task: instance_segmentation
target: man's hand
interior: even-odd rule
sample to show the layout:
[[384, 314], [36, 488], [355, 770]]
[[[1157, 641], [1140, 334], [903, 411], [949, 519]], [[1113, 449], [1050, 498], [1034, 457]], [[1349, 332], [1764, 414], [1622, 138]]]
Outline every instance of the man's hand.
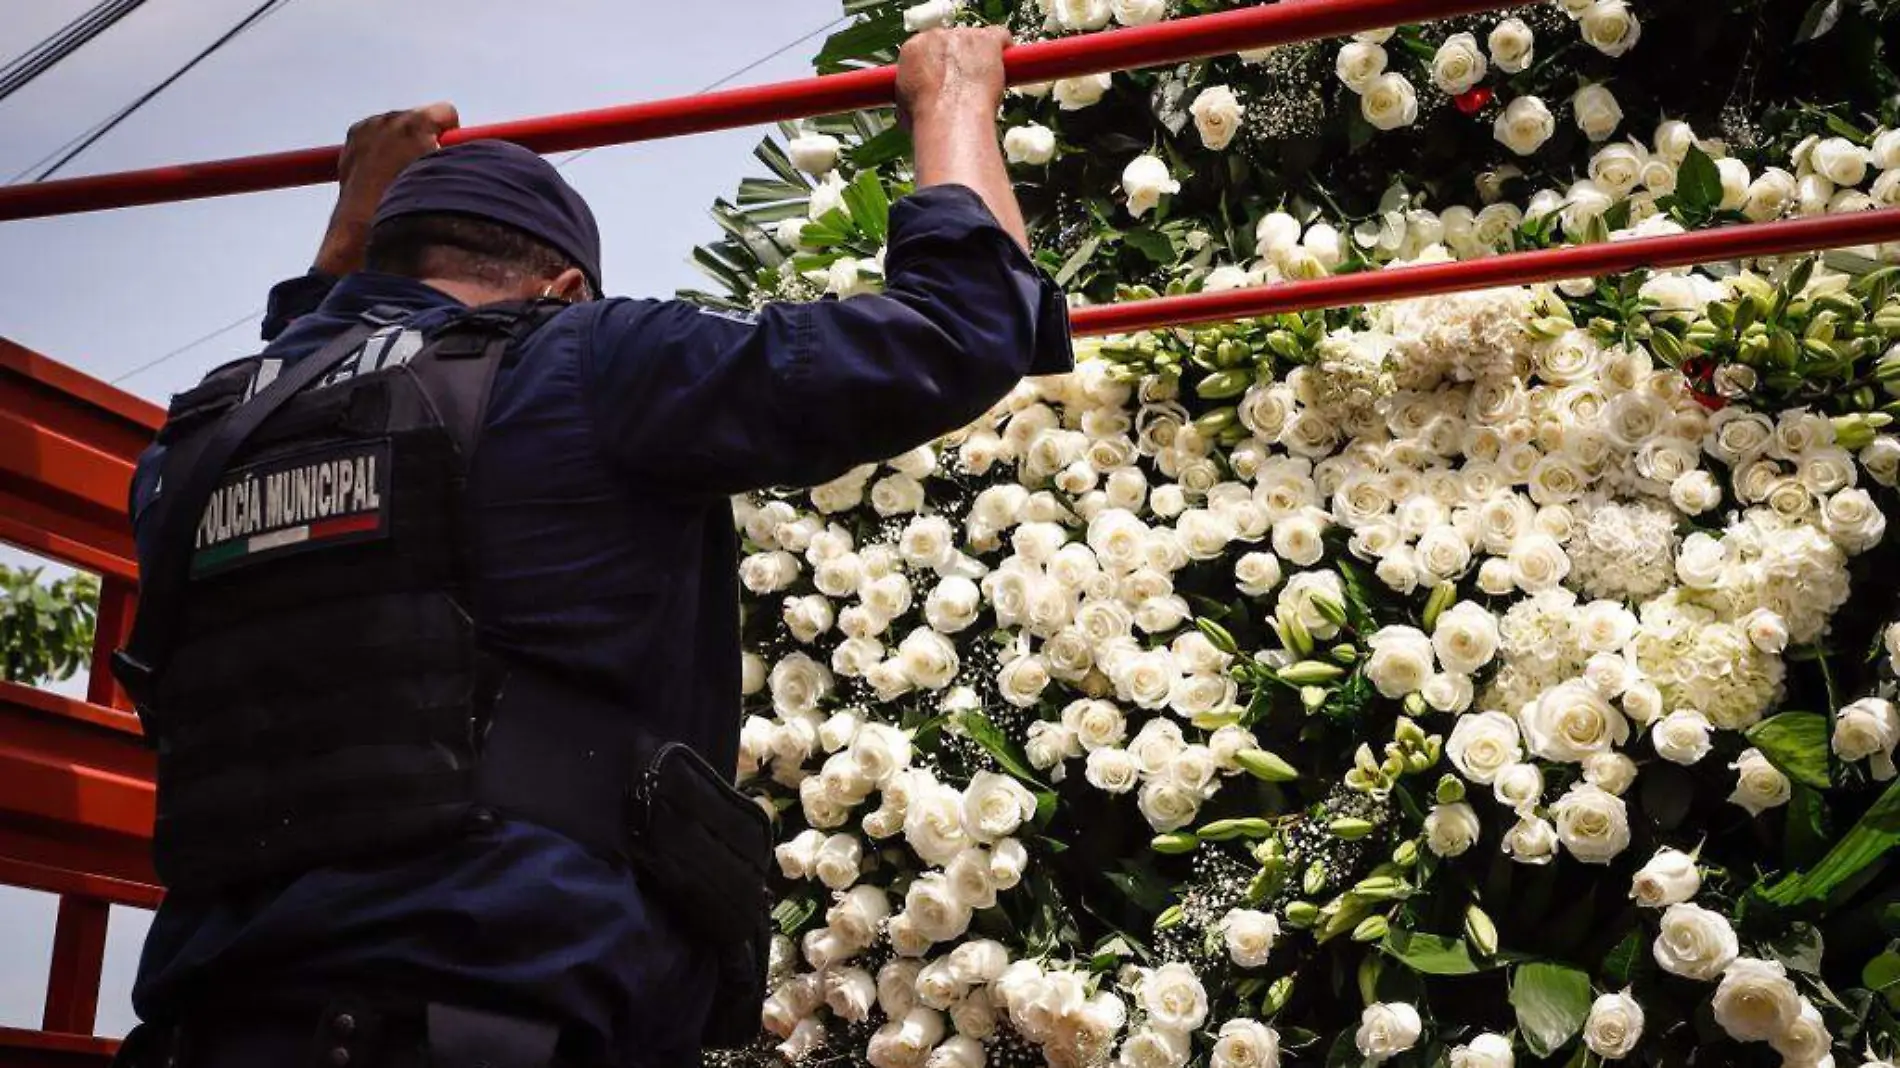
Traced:
[[1024, 248], [1028, 248], [1026, 229], [1000, 149], [995, 124], [1005, 86], [1003, 53], [1012, 38], [1004, 28], [934, 30], [913, 37], [903, 46], [898, 66], [897, 91], [899, 118], [914, 135], [916, 185], [961, 184], [975, 191], [1005, 230]]
[[939, 116], [945, 109], [972, 112], [993, 119], [1005, 90], [1003, 51], [1012, 41], [1008, 30], [998, 27], [978, 29], [934, 29], [910, 38], [902, 47], [898, 64], [896, 95], [900, 122], [910, 126], [919, 116]]
[[339, 197], [313, 267], [325, 273], [339, 276], [362, 268], [370, 222], [385, 190], [410, 163], [438, 149], [440, 135], [459, 126], [459, 117], [453, 105], [445, 102], [410, 110], [391, 112], [363, 119], [350, 128], [339, 160]]

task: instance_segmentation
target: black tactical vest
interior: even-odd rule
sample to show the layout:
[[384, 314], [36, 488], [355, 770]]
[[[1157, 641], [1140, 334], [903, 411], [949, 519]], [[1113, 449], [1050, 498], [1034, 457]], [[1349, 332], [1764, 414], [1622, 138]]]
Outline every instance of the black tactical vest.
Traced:
[[[426, 338], [379, 309], [318, 353], [288, 364], [261, 356], [224, 366], [174, 401], [159, 439], [166, 447], [153, 521], [159, 527], [133, 637], [114, 667], [137, 704], [158, 754], [157, 871], [170, 888], [209, 889], [285, 876], [316, 866], [429, 847], [491, 819], [498, 800], [607, 852], [618, 851], [619, 797], [637, 760], [626, 714], [584, 694], [535, 695], [553, 684], [504, 669], [479, 651], [469, 598], [470, 548], [462, 497], [494, 374], [514, 344], [561, 306], [539, 301], [467, 312]], [[504, 679], [525, 705], [554, 705], [563, 752], [531, 756], [536, 767], [491, 774], [482, 768]], [[597, 755], [595, 790], [572, 828], [562, 812], [534, 812], [535, 783], [575, 777], [563, 763], [582, 752]]]

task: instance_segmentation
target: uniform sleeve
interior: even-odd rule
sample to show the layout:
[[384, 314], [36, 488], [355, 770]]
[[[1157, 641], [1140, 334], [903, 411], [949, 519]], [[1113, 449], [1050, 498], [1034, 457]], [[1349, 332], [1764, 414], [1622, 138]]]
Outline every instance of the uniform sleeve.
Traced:
[[304, 275], [284, 280], [271, 288], [261, 330], [261, 339], [267, 342], [275, 340], [294, 320], [317, 309], [340, 279], [336, 277], [313, 269]]
[[1023, 376], [1067, 372], [1073, 365], [1065, 306], [1059, 289], [1031, 263], [971, 190], [961, 186], [933, 186], [903, 199], [892, 210], [883, 294], [767, 307], [754, 318], [709, 311], [680, 301], [607, 301], [594, 322], [583, 374], [601, 444], [632, 477], [723, 495], [767, 486], [816, 485], [863, 463], [889, 458], [967, 424], [1008, 392]]

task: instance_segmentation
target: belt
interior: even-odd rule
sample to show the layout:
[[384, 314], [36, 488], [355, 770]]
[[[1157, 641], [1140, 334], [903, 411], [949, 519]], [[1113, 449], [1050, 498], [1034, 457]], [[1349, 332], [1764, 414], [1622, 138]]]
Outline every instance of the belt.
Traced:
[[581, 1068], [580, 1063], [558, 1056], [559, 1025], [544, 1021], [437, 1002], [394, 1010], [340, 999], [318, 1011], [222, 1009], [170, 1025], [144, 1024], [126, 1037], [113, 1068], [467, 1068]]

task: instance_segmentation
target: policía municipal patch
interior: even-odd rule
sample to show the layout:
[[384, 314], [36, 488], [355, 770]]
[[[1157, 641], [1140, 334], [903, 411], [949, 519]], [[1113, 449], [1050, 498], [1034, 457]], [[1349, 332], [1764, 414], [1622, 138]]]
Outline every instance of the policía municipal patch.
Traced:
[[389, 530], [390, 492], [390, 443], [385, 439], [308, 450], [231, 470], [211, 496], [197, 528], [191, 570], [194, 578], [303, 551], [340, 546], [385, 537]]

